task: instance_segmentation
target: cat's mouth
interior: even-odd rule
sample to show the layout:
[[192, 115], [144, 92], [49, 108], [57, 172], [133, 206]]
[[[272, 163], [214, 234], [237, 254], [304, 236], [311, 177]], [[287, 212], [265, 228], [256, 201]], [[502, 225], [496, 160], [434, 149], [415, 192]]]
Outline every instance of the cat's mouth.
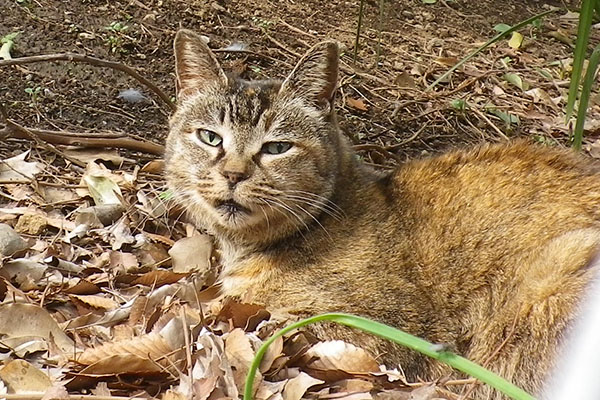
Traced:
[[249, 214], [251, 210], [234, 201], [235, 200], [229, 200], [223, 200], [219, 201], [215, 204], [215, 208], [226, 216], [230, 217], [239, 216], [243, 214]]

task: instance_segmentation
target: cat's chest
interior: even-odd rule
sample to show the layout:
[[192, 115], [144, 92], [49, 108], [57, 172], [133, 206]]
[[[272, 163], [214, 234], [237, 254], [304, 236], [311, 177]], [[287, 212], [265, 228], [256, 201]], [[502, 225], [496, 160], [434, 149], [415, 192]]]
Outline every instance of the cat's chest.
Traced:
[[259, 253], [249, 253], [233, 249], [224, 249], [221, 261], [222, 263], [222, 270], [219, 278], [222, 293], [227, 296], [241, 297], [243, 299], [248, 300], [261, 295], [270, 280], [271, 282], [279, 267], [272, 258]]

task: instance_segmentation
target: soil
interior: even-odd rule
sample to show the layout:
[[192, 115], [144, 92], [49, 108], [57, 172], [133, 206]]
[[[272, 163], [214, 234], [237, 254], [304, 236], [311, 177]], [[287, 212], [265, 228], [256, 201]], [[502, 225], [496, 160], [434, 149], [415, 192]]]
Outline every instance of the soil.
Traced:
[[[219, 52], [224, 65], [247, 77], [284, 77], [308, 47], [324, 39], [337, 39], [344, 49], [338, 102], [341, 128], [357, 143], [380, 144], [394, 154], [377, 151], [364, 152], [369, 162], [384, 163], [444, 150], [450, 146], [487, 140], [502, 140], [504, 136], [547, 135], [564, 142], [565, 133], [540, 128], [540, 114], [553, 116], [559, 114], [552, 107], [535, 105], [520, 89], [509, 85], [502, 78], [507, 72], [516, 71], [535, 84], [543, 79], [535, 70], [570, 57], [571, 47], [551, 37], [548, 32], [566, 29], [558, 14], [545, 18], [540, 28], [524, 28], [525, 46], [519, 51], [509, 48], [506, 40], [487, 50], [432, 92], [423, 92], [424, 88], [458, 59], [496, 33], [492, 28], [499, 23], [512, 24], [555, 6], [563, 6], [561, 1], [484, 0], [480, 1], [438, 1], [430, 5], [418, 0], [384, 2], [383, 25], [379, 25], [379, 4], [374, 1], [366, 2], [357, 60], [352, 61], [359, 1], [330, 0], [326, 5], [317, 1], [275, 1], [261, 0], [239, 1], [112, 1], [0, 0], [3, 17], [0, 37], [12, 32], [21, 32], [12, 53], [13, 58], [33, 55], [72, 52], [120, 62], [132, 67], [157, 85], [169, 96], [174, 96], [172, 40], [177, 29], [184, 26], [210, 37], [210, 47], [222, 49], [236, 42], [248, 46], [248, 53]], [[120, 132], [162, 143], [166, 135], [169, 109], [144, 86], [120, 71], [74, 62], [47, 62], [1, 68], [0, 93], [10, 117], [26, 127], [88, 132]], [[520, 103], [515, 111], [520, 118], [519, 123], [508, 126], [490, 111], [490, 104], [501, 111], [512, 108], [514, 103]], [[119, 93], [130, 88], [139, 89], [149, 101], [131, 103], [119, 97]], [[26, 142], [12, 140], [2, 147], [2, 156], [7, 156], [29, 146]], [[451, 100], [464, 99], [477, 111], [458, 112], [450, 106]], [[546, 81], [545, 86], [552, 98], [563, 96], [566, 88]], [[147, 162], [149, 155], [134, 156], [138, 163]], [[501, 64], [502, 57], [511, 57], [509, 66]], [[493, 87], [500, 87], [505, 93], [500, 97]], [[561, 71], [550, 71], [556, 81]], [[470, 79], [471, 83], [461, 89], [460, 84]]]

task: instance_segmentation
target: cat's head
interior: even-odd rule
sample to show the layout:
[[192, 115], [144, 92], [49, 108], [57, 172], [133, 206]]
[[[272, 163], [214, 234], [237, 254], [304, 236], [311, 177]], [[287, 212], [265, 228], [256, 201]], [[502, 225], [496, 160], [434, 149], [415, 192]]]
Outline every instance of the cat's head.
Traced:
[[333, 104], [338, 72], [338, 46], [333, 42], [324, 42], [311, 49], [284, 81], [247, 81], [226, 76], [214, 55], [200, 36], [189, 30], [180, 30], [174, 42], [177, 82], [177, 110], [171, 119], [166, 149], [166, 176], [175, 200], [187, 209], [196, 222], [215, 234], [252, 241], [275, 240], [315, 223], [322, 213], [335, 213], [335, 206], [329, 202], [335, 187], [342, 157], [347, 148], [336, 125]]

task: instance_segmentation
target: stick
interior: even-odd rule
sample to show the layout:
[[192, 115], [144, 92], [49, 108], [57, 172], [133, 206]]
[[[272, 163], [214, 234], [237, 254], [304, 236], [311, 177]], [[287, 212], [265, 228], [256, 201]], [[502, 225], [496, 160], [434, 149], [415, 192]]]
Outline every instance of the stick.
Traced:
[[150, 81], [142, 76], [132, 68], [120, 63], [105, 60], [89, 56], [71, 53], [62, 53], [58, 54], [52, 54], [23, 57], [7, 60], [0, 60], [0, 67], [12, 65], [21, 65], [40, 62], [50, 62], [59, 61], [82, 62], [97, 66], [115, 69], [126, 73], [146, 86], [158, 96], [169, 107], [171, 111], [175, 111], [175, 106], [167, 95], [163, 91]]

